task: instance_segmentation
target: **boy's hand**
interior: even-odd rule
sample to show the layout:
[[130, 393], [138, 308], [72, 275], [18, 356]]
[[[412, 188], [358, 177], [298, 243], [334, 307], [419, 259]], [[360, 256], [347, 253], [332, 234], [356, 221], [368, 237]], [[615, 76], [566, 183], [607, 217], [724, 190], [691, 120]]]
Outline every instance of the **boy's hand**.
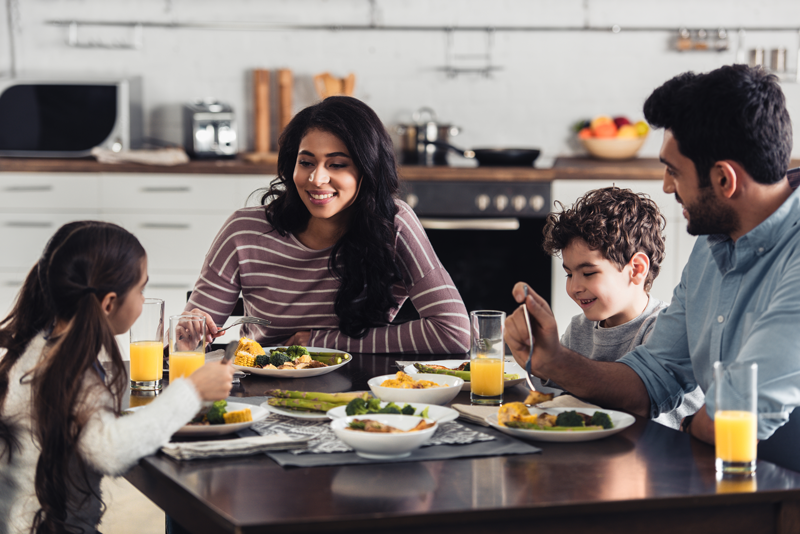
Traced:
[[[524, 282], [519, 282], [514, 287], [512, 293], [516, 301], [526, 306], [530, 314], [532, 332], [534, 340], [534, 351], [531, 364], [532, 372], [540, 377], [549, 375], [547, 371], [548, 363], [558, 352], [561, 347], [559, 339], [556, 321], [548, 304], [543, 298], [530, 289], [526, 302], [524, 295]], [[530, 351], [528, 332], [523, 309], [521, 305], [512, 315], [507, 318], [505, 325], [505, 341], [511, 350], [516, 361], [524, 367]]]

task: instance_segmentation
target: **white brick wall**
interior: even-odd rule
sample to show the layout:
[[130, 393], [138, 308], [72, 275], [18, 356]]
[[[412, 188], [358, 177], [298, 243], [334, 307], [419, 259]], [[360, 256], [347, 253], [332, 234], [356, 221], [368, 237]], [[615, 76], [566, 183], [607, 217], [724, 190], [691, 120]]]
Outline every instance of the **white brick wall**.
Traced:
[[[357, 73], [356, 95], [374, 108], [388, 126], [409, 120], [410, 113], [424, 104], [437, 110], [440, 119], [463, 127], [463, 133], [452, 141], [466, 147], [515, 145], [541, 147], [547, 156], [576, 153], [580, 150], [571, 140], [569, 125], [579, 119], [603, 113], [641, 118], [641, 105], [653, 89], [672, 76], [687, 70], [706, 71], [736, 61], [737, 27], [800, 26], [800, 3], [795, 0], [520, 0], [375, 0], [375, 21], [388, 25], [477, 25], [622, 26], [623, 32], [497, 32], [493, 45], [494, 64], [504, 67], [490, 79], [464, 75], [451, 80], [435, 69], [444, 65], [446, 36], [439, 31], [235, 31], [145, 28], [142, 50], [75, 49], [65, 45], [67, 30], [44, 22], [57, 19], [202, 22], [247, 22], [295, 24], [369, 24], [372, 14], [367, 0], [80, 0], [13, 0], [17, 69], [20, 74], [66, 74], [139, 75], [144, 78], [145, 134], [178, 143], [181, 139], [180, 106], [185, 100], [209, 95], [231, 103], [238, 115], [240, 134], [252, 147], [250, 69], [290, 67], [296, 75], [295, 110], [316, 101], [310, 77], [325, 70], [341, 77], [351, 71]], [[675, 32], [624, 32], [625, 26], [726, 28], [731, 30], [731, 50], [726, 52], [678, 53], [669, 47]], [[787, 46], [790, 67], [797, 66], [798, 32], [750, 32], [746, 36], [746, 48]], [[455, 52], [483, 51], [485, 33], [455, 33]], [[5, 4], [0, 10], [0, 72], [9, 70]], [[124, 40], [131, 34], [127, 29], [81, 29], [81, 36]], [[792, 116], [800, 116], [800, 84], [783, 83]], [[650, 136], [641, 155], [657, 156], [661, 135]], [[800, 155], [800, 133], [795, 140], [795, 155]]]

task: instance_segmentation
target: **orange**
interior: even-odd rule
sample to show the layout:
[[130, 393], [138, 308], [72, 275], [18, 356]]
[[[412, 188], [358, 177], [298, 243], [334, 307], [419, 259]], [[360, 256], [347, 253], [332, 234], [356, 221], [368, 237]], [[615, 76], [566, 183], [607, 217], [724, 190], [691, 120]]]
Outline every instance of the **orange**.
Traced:
[[583, 139], [594, 137], [592, 133], [591, 128], [587, 127], [582, 129], [578, 132], [578, 138]]
[[612, 138], [616, 136], [617, 132], [617, 128], [612, 121], [608, 123], [602, 123], [592, 128], [592, 132], [596, 138]]

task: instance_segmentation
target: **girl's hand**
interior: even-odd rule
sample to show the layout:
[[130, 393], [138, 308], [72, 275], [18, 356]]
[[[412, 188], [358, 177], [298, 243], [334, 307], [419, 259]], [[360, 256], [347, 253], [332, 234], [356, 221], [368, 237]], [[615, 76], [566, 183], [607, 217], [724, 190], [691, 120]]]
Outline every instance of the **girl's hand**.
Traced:
[[283, 345], [287, 346], [298, 345], [303, 346], [307, 346], [310, 340], [311, 331], [301, 331], [296, 333], [285, 341]]
[[206, 327], [206, 343], [210, 344], [213, 342], [219, 329], [214, 322], [213, 318], [206, 312], [198, 308], [194, 308], [189, 312], [183, 312], [188, 313], [195, 315], [200, 315], [205, 317]]
[[231, 362], [223, 364], [217, 361], [207, 363], [192, 373], [188, 379], [193, 383], [198, 394], [203, 401], [214, 401], [224, 399], [228, 397], [231, 389], [234, 370]]

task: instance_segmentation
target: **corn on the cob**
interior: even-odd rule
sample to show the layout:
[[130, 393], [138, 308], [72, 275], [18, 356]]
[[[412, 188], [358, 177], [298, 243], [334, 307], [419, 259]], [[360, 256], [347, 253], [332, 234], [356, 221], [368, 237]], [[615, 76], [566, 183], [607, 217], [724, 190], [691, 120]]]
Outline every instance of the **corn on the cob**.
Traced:
[[245, 352], [254, 356], [265, 354], [263, 347], [259, 343], [254, 340], [245, 337], [241, 337], [239, 341], [237, 348], [237, 352]]
[[256, 358], [250, 354], [244, 351], [240, 351], [236, 353], [235, 358], [233, 363], [236, 365], [248, 367], [254, 367]]
[[242, 410], [230, 412], [223, 414], [225, 424], [238, 423], [247, 422], [252, 421], [252, 417], [251, 410], [248, 408]]

